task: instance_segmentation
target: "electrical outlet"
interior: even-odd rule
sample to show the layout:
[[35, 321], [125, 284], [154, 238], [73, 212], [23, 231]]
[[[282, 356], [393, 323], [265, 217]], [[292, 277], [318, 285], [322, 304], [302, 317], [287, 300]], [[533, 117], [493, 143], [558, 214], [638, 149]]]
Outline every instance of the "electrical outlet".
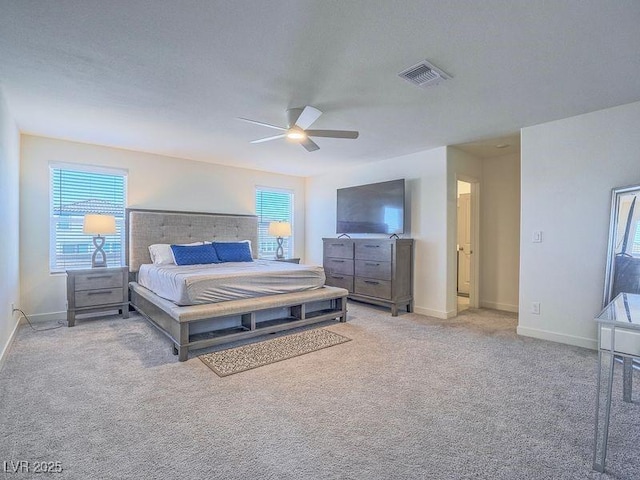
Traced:
[[541, 314], [540, 313], [540, 302], [532, 302], [531, 307], [531, 313], [537, 315]]
[[540, 231], [534, 231], [533, 234], [532, 242], [535, 243], [542, 243], [543, 236], [542, 233], [544, 232]]

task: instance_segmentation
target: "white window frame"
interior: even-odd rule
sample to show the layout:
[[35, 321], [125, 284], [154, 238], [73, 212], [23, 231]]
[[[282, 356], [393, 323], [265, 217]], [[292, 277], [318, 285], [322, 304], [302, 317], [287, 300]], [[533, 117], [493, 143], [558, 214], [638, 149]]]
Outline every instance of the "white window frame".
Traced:
[[[254, 194], [255, 210], [258, 217], [258, 245], [256, 246], [259, 258], [270, 259], [274, 259], [276, 254], [275, 251], [277, 244], [275, 237], [270, 236], [265, 232], [268, 228], [268, 223], [272, 220], [288, 221], [291, 225], [292, 233], [290, 237], [283, 239], [284, 254], [285, 258], [292, 258], [294, 255], [294, 233], [295, 229], [294, 222], [294, 212], [295, 194], [293, 190], [259, 185], [256, 185]], [[288, 214], [288, 219], [286, 215], [274, 218], [263, 220], [263, 215], [259, 208], [258, 201], [258, 192], [280, 193], [290, 195], [290, 208]], [[271, 247], [267, 250], [263, 250], [264, 238], [272, 239], [269, 243]]]
[[[125, 249], [125, 211], [127, 203], [127, 192], [128, 170], [81, 164], [49, 162], [49, 217], [50, 221], [49, 244], [49, 270], [51, 274], [63, 273], [68, 269], [91, 268], [91, 258], [94, 248], [91, 235], [84, 236], [89, 245], [87, 252], [80, 253], [76, 259], [67, 264], [58, 256], [57, 249], [59, 243], [56, 232], [58, 223], [65, 217], [55, 215], [53, 174], [55, 170], [62, 170], [86, 173], [119, 176], [123, 177], [123, 200], [121, 212], [116, 215], [116, 223], [117, 235], [107, 236], [105, 248], [109, 257], [109, 244], [115, 243], [119, 244], [120, 253], [115, 260], [112, 254], [107, 266], [117, 266], [124, 265]], [[69, 223], [77, 228], [82, 225], [84, 213], [80, 213], [76, 216], [65, 218]], [[102, 213], [88, 211], [85, 213]]]

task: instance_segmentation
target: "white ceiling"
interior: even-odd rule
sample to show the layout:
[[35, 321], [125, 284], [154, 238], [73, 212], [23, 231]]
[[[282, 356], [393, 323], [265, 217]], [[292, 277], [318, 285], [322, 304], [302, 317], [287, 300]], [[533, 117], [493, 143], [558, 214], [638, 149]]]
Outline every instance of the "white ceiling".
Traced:
[[[371, 0], [356, 1], [170, 0], [101, 1], [97, 0], [0, 0], [0, 80], [11, 110], [22, 132], [303, 176], [447, 145], [475, 142], [513, 134], [522, 127], [640, 100], [640, 2], [636, 0], [511, 1]], [[241, 116], [284, 126], [286, 109], [310, 104], [325, 112], [312, 128], [360, 130], [359, 140], [316, 139], [321, 150], [310, 153], [283, 140], [251, 145], [248, 141], [275, 134], [274, 130], [236, 120]], [[397, 73], [426, 58], [454, 77], [440, 86], [422, 89], [399, 78]]]

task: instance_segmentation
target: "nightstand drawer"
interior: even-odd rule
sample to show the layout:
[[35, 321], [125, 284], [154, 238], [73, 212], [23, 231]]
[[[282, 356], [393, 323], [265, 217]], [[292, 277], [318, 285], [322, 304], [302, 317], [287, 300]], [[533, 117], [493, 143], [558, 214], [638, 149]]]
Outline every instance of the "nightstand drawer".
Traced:
[[113, 287], [122, 287], [123, 281], [123, 275], [121, 271], [103, 271], [105, 272], [95, 271], [97, 272], [85, 273], [76, 275], [75, 280], [75, 290], [77, 291], [97, 289], [107, 289]]
[[113, 288], [85, 291], [79, 291], [75, 292], [75, 305], [77, 308], [84, 307], [104, 305], [110, 304], [123, 303], [123, 288]]

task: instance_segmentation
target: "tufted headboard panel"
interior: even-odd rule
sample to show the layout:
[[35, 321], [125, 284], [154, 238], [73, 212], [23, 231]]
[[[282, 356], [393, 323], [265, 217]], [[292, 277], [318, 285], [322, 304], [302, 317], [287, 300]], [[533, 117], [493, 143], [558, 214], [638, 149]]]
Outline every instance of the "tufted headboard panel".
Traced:
[[126, 209], [126, 259], [130, 272], [137, 272], [142, 264], [151, 263], [150, 255], [148, 249], [149, 245], [160, 243], [172, 244], [189, 243], [199, 241], [233, 241], [250, 240], [253, 254], [257, 259], [258, 245], [258, 217], [253, 215], [239, 215], [185, 212], [177, 212], [156, 210]]

